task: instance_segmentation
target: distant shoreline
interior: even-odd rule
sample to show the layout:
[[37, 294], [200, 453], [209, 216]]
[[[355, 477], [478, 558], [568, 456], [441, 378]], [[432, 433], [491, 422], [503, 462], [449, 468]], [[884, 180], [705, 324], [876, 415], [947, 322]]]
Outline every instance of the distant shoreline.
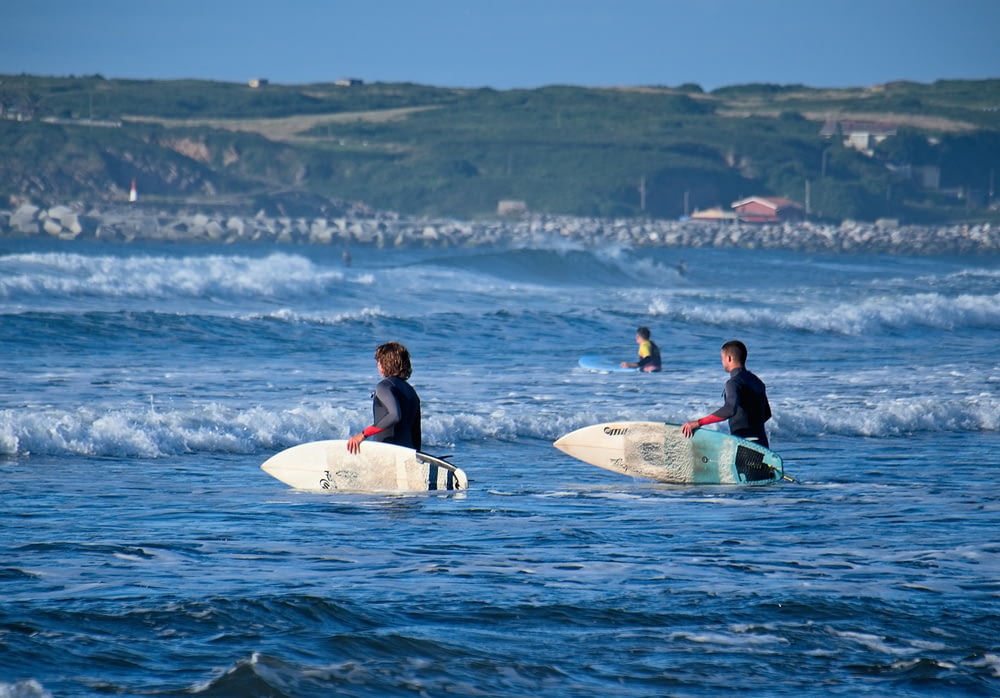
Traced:
[[634, 219], [610, 219], [539, 215], [507, 219], [463, 221], [406, 217], [391, 213], [312, 217], [271, 216], [260, 212], [250, 215], [228, 212], [177, 212], [134, 204], [85, 209], [79, 206], [42, 207], [25, 203], [12, 210], [0, 210], [0, 239], [27, 239], [87, 240], [126, 243], [134, 241], [306, 244], [346, 247], [371, 246], [380, 248], [457, 247], [540, 243], [557, 240], [588, 246], [611, 242], [636, 247], [692, 248], [701, 247], [792, 250], [820, 252], [872, 252], [906, 254], [959, 254], [1000, 252], [1000, 227], [986, 223], [931, 226], [899, 225], [888, 222], [873, 223], [845, 222], [839, 225], [804, 222], [770, 224]]

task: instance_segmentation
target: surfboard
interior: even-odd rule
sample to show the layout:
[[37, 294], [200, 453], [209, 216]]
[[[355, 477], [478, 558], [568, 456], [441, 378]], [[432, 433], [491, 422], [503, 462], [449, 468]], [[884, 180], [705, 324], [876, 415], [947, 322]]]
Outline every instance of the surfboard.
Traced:
[[783, 461], [779, 455], [755, 442], [704, 428], [696, 430], [691, 438], [684, 437], [679, 425], [651, 422], [614, 422], [593, 425], [568, 433], [554, 442], [554, 446], [578, 460], [619, 473], [675, 484], [708, 484], [763, 485], [781, 480], [783, 476]]
[[578, 362], [579, 366], [588, 370], [602, 372], [637, 372], [637, 368], [629, 368], [620, 366], [620, 362], [611, 360], [598, 355], [590, 354], [581, 357]]
[[359, 454], [348, 453], [346, 440], [324, 440], [297, 445], [275, 454], [260, 466], [266, 473], [296, 489], [318, 492], [379, 492], [465, 490], [468, 486], [468, 479], [463, 471], [449, 462], [409, 448], [381, 442], [369, 441], [362, 442]]

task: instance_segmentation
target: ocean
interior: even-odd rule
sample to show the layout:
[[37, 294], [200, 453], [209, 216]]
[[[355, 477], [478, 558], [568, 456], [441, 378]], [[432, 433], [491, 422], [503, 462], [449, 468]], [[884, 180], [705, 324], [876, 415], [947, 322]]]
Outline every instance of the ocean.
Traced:
[[[0, 239], [0, 696], [455, 696], [1000, 696], [1000, 256], [837, 255], [772, 250], [651, 248], [565, 242], [405, 249], [352, 248], [348, 265], [339, 246], [72, 242]], [[749, 346], [748, 367], [766, 382], [774, 414], [769, 435], [793, 481], [762, 487], [683, 487], [630, 478], [573, 460], [551, 445], [574, 428], [611, 420], [684, 422], [718, 408], [725, 379], [718, 348], [734, 337]], [[450, 457], [471, 478], [468, 491], [413, 494], [312, 494], [293, 491], [259, 469], [268, 456], [301, 442], [349, 436], [370, 422], [375, 346], [390, 339], [408, 345], [423, 406], [425, 451]], [[666, 362], [662, 374], [591, 373], [576, 365], [583, 353], [631, 360], [639, 325], [649, 326]]]

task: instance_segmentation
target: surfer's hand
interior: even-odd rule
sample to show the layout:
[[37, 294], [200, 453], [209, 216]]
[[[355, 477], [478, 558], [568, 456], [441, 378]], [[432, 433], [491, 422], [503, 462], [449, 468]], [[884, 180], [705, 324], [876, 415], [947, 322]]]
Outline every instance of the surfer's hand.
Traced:
[[365, 438], [364, 433], [358, 433], [351, 437], [347, 442], [347, 448], [348, 452], [355, 454], [359, 453], [361, 443]]
[[690, 438], [693, 434], [696, 429], [700, 426], [697, 420], [685, 422], [681, 427], [681, 431], [684, 436]]

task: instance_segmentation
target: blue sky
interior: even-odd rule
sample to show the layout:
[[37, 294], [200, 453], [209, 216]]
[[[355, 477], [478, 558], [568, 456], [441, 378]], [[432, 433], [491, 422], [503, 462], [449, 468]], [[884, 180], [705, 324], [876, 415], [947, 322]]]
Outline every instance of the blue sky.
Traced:
[[262, 76], [278, 83], [328, 82], [342, 77], [456, 87], [528, 88], [554, 84], [589, 86], [699, 84], [705, 89], [756, 82], [831, 87], [866, 86], [896, 80], [979, 79], [1000, 77], [1000, 0], [518, 0], [5, 0], [0, 16], [0, 73], [66, 76], [100, 74], [108, 78], [197, 78], [234, 82]]

